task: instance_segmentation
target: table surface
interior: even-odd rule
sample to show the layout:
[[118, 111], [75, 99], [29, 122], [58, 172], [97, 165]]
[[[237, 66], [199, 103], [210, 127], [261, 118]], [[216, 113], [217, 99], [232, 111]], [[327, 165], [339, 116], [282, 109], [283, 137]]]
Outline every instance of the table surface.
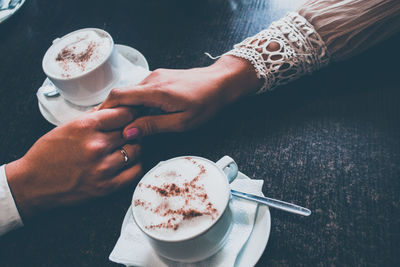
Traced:
[[[302, 217], [271, 209], [272, 223], [270, 239], [258, 266], [321, 266], [325, 265], [376, 266], [400, 266], [400, 76], [398, 71], [400, 36], [398, 35], [347, 62], [336, 64], [266, 95], [250, 97], [224, 110], [212, 120], [194, 131], [177, 134], [166, 134], [146, 139], [144, 146], [144, 162], [147, 168], [162, 160], [181, 155], [197, 155], [216, 160], [227, 154], [236, 160], [241, 170], [251, 178], [264, 180], [263, 192], [268, 196], [300, 204], [311, 209], [314, 213], [309, 217]], [[290, 10], [294, 10], [296, 1], [227, 0], [113, 1], [47, 1], [29, 0], [13, 17], [0, 25], [0, 115], [0, 162], [5, 163], [21, 157], [40, 136], [53, 128], [40, 114], [35, 93], [45, 78], [41, 65], [42, 57], [53, 39], [80, 28], [95, 27], [109, 31], [116, 43], [133, 46], [145, 55], [151, 68], [185, 68], [210, 65], [213, 61], [205, 56], [204, 51], [219, 56], [247, 36], [257, 33]], [[38, 216], [22, 228], [0, 238], [0, 266], [113, 266], [108, 257], [118, 237], [123, 217], [129, 205], [134, 188], [130, 187], [108, 197], [88, 202], [78, 206], [58, 209]]]

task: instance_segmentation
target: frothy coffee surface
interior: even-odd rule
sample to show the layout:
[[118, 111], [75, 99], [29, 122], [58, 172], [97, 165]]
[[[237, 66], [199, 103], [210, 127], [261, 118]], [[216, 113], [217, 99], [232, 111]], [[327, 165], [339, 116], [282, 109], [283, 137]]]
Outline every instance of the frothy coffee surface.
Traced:
[[79, 31], [63, 38], [53, 45], [52, 47], [48, 52], [49, 54], [46, 61], [47, 67], [46, 69], [54, 76], [64, 78], [71, 78], [89, 71], [99, 65], [109, 54], [112, 44], [110, 38], [102, 33], [94, 30], [89, 30], [85, 31]]
[[133, 199], [133, 210], [137, 223], [147, 232], [156, 237], [166, 240], [175, 240], [192, 237], [202, 232], [215, 222], [224, 211], [225, 206], [228, 200], [227, 186], [227, 181], [218, 168], [209, 162], [197, 157], [187, 157], [185, 158], [179, 158], [163, 162], [146, 174], [136, 188]]

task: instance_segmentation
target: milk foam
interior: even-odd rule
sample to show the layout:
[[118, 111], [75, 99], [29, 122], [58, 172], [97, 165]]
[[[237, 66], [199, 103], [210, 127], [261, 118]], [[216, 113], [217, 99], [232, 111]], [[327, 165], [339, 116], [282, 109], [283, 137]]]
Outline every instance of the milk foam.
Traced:
[[204, 231], [217, 220], [223, 213], [229, 198], [227, 179], [216, 166], [209, 162], [200, 158], [194, 157], [187, 157], [185, 158], [178, 158], [161, 163], [145, 175], [135, 190], [133, 200], [133, 211], [135, 215], [135, 219], [144, 231], [157, 238], [170, 241], [183, 239], [192, 237]]
[[108, 36], [94, 30], [83, 30], [64, 37], [53, 45], [47, 53], [45, 62], [47, 71], [52, 75], [59, 78], [71, 78], [89, 71], [98, 66], [109, 54], [112, 47], [112, 42]]

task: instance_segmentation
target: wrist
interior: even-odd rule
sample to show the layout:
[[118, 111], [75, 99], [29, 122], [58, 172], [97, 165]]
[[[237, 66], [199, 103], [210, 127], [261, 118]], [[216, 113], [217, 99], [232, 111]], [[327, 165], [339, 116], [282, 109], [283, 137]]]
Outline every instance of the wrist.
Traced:
[[253, 66], [250, 62], [245, 59], [229, 55], [224, 55], [216, 62], [212, 65], [210, 67], [214, 73], [218, 73], [218, 78], [220, 82], [220, 86], [223, 94], [228, 103], [236, 102], [239, 98], [256, 93], [262, 86], [264, 81], [258, 78], [255, 71]]
[[9, 187], [21, 217], [23, 218], [30, 217], [34, 214], [34, 210], [35, 202], [31, 194], [31, 190], [29, 189], [30, 179], [32, 173], [30, 173], [25, 163], [23, 158], [19, 159], [10, 163], [5, 166], [6, 175]]

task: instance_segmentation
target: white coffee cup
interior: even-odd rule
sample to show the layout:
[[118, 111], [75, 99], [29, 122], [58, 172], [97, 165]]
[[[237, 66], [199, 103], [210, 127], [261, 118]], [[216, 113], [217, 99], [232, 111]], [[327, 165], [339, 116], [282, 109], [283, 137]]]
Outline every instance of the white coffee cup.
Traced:
[[[131, 208], [134, 220], [137, 225], [145, 235], [155, 252], [159, 255], [169, 260], [187, 263], [201, 261], [215, 254], [225, 243], [230, 232], [232, 224], [232, 215], [229, 206], [230, 196], [230, 183], [237, 177], [238, 171], [237, 165], [232, 158], [225, 156], [215, 163], [207, 159], [193, 156], [187, 157], [178, 157], [160, 163], [149, 171], [142, 179], [136, 188], [133, 196]], [[208, 186], [210, 201], [216, 196], [218, 200], [215, 207], [220, 209], [217, 218], [207, 225], [201, 225], [197, 223], [200, 217], [194, 217], [185, 222], [185, 218], [177, 223], [187, 223], [182, 228], [182, 232], [175, 233], [172, 228], [176, 230], [173, 225], [169, 227], [171, 216], [168, 220], [168, 224], [162, 223], [154, 226], [159, 227], [158, 232], [154, 232], [153, 225], [146, 224], [151, 220], [149, 216], [144, 216], [144, 212], [162, 214], [154, 216], [161, 219], [168, 213], [176, 214], [174, 209], [159, 211], [161, 205], [169, 205], [168, 202], [158, 202], [162, 204], [151, 206], [151, 200], [156, 198], [150, 194], [157, 195], [158, 190], [162, 188], [155, 185], [160, 173], [165, 173], [165, 167], [180, 162], [185, 159], [192, 160], [195, 162], [207, 162], [208, 170], [213, 169], [211, 178], [217, 180], [199, 180], [198, 184]], [[183, 177], [175, 178], [172, 176], [158, 182], [166, 188], [171, 189], [171, 185]], [[168, 194], [175, 191], [171, 190], [162, 192], [164, 197], [158, 196], [158, 199], [166, 199], [172, 203], [179, 202], [180, 195], [176, 198], [168, 200]], [[216, 185], [214, 193], [209, 190], [211, 184]], [[179, 171], [173, 170], [174, 175], [180, 175]], [[188, 209], [189, 204], [186, 203], [183, 209]], [[152, 193], [144, 190], [152, 190], [156, 190]], [[168, 178], [169, 184], [163, 181]], [[182, 192], [183, 187], [177, 191]], [[178, 163], [185, 169], [182, 163]], [[204, 229], [198, 226], [206, 226]]]
[[[98, 104], [105, 100], [109, 92], [119, 79], [117, 51], [112, 38], [106, 31], [95, 28], [85, 28], [70, 33], [60, 38], [55, 39], [52, 46], [47, 50], [42, 62], [42, 67], [46, 75], [58, 89], [63, 98], [77, 105], [84, 106], [89, 106]], [[76, 36], [78, 37], [86, 33], [94, 33], [105, 40], [103, 47], [107, 46], [106, 51], [102, 51], [101, 57], [97, 57], [90, 61], [91, 65], [87, 70], [83, 69], [79, 72], [72, 75], [68, 75], [68, 67], [63, 74], [56, 73], [57, 65], [55, 68], [56, 55], [60, 55], [62, 51], [64, 43], [70, 47], [74, 44], [67, 44], [71, 40]], [[79, 66], [79, 62], [75, 65]]]

